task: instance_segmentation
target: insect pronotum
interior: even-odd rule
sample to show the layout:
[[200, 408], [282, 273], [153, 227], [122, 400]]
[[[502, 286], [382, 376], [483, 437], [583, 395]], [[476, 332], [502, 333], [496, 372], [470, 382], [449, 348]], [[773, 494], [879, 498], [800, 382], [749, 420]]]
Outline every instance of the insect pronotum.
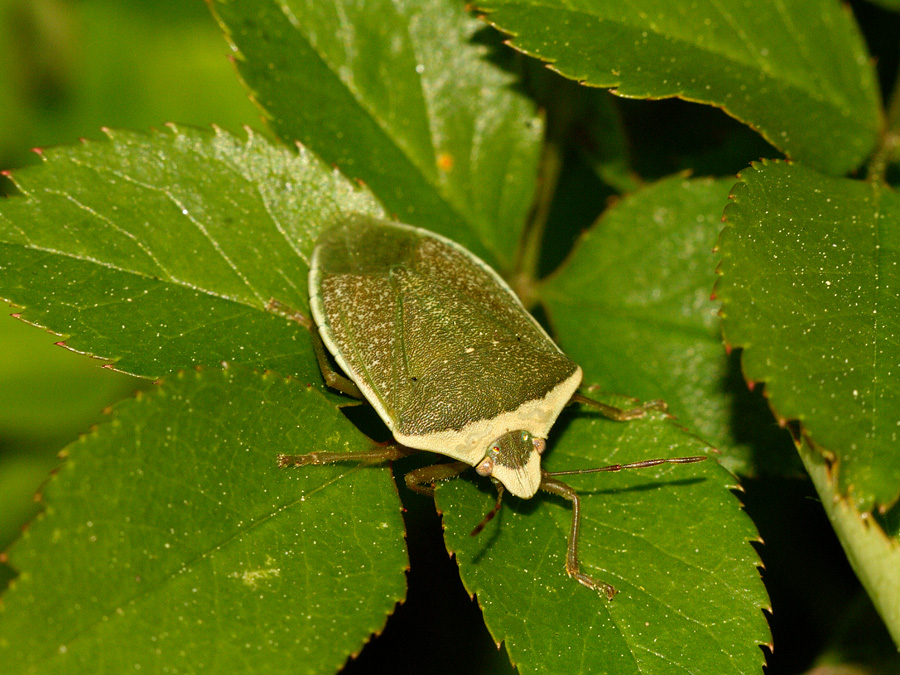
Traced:
[[[614, 420], [625, 421], [643, 417], [649, 409], [666, 409], [660, 400], [624, 411], [578, 394], [583, 370], [563, 353], [496, 272], [466, 249], [443, 237], [418, 228], [359, 215], [349, 218], [321, 234], [312, 258], [309, 280], [311, 310], [319, 332], [312, 331], [318, 361], [328, 386], [369, 401], [391, 431], [397, 443], [358, 453], [318, 452], [278, 458], [281, 465], [313, 465], [347, 461], [376, 463], [394, 460], [416, 450], [428, 450], [457, 460], [415, 470], [404, 476], [407, 486], [430, 495], [435, 482], [450, 478], [470, 467], [493, 480], [498, 489], [498, 504], [473, 531], [475, 535], [498, 510], [504, 487], [517, 497], [532, 498], [540, 488], [572, 502], [572, 525], [568, 539], [566, 572], [584, 585], [613, 598], [616, 588], [582, 572], [577, 558], [581, 509], [578, 494], [557, 476], [701, 461], [705, 456], [656, 459], [584, 470], [550, 473], [540, 467], [549, 431], [566, 405], [581, 402]], [[323, 344], [346, 375], [342, 376], [330, 367]]]

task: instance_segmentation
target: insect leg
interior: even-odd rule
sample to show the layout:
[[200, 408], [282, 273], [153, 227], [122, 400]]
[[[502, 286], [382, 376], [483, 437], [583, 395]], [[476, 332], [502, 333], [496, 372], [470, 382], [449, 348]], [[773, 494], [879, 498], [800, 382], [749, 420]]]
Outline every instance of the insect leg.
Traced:
[[440, 463], [415, 469], [407, 473], [404, 477], [407, 487], [416, 492], [428, 496], [433, 496], [435, 483], [454, 478], [471, 466], [463, 462], [450, 462], [448, 463]]
[[597, 580], [581, 572], [578, 559], [578, 541], [580, 525], [580, 501], [579, 497], [573, 488], [543, 472], [540, 488], [569, 500], [572, 504], [573, 519], [568, 541], [566, 564], [566, 570], [569, 575], [587, 587], [606, 594], [607, 598], [611, 600], [618, 591], [609, 584]]
[[478, 535], [495, 516], [499, 513], [504, 492], [504, 487], [502, 483], [496, 482], [497, 491], [498, 493], [497, 500], [494, 507], [487, 513], [479, 524], [474, 528], [470, 534], [470, 536], [474, 537]]
[[312, 324], [311, 320], [298, 311], [273, 297], [266, 302], [265, 310], [282, 316], [307, 328], [310, 328]]
[[310, 333], [319, 367], [327, 386], [353, 398], [364, 399], [363, 395], [354, 382], [345, 376], [337, 372], [330, 364], [324, 344], [317, 328], [313, 325], [310, 329]]
[[622, 409], [591, 399], [576, 392], [570, 400], [570, 403], [581, 403], [597, 410], [606, 417], [615, 421], [628, 421], [644, 417], [648, 411], [655, 410], [663, 412], [667, 411], [667, 404], [662, 400], [656, 400], [647, 402], [639, 406], [628, 409]]
[[362, 400], [364, 397], [354, 382], [334, 369], [330, 364], [325, 347], [318, 329], [311, 320], [274, 298], [270, 298], [266, 305], [266, 309], [298, 323], [308, 329], [312, 340], [314, 352], [321, 372], [327, 386], [351, 397]]
[[364, 464], [377, 464], [384, 463], [405, 457], [419, 451], [394, 444], [390, 444], [367, 451], [349, 452], [326, 452], [317, 451], [300, 455], [279, 454], [277, 458], [278, 466], [282, 468], [290, 466], [297, 466], [322, 465], [348, 461]]

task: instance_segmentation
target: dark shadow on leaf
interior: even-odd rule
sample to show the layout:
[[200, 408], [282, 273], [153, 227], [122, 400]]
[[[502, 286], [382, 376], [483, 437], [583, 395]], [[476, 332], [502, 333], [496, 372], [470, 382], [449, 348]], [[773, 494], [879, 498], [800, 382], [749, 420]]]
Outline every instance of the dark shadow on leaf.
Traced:
[[734, 350], [728, 357], [728, 371], [722, 387], [731, 397], [730, 424], [733, 436], [737, 443], [751, 447], [749, 475], [766, 475], [801, 476], [805, 474], [788, 430], [779, 426], [769, 407], [762, 384], [757, 384], [751, 391], [741, 371], [740, 358], [741, 350]]
[[519, 52], [504, 44], [507, 36], [490, 26], [485, 25], [484, 27], [475, 31], [469, 41], [473, 45], [484, 48], [486, 52], [484, 60], [501, 70], [511, 75], [516, 79], [509, 86], [513, 90], [530, 96], [526, 82], [528, 78], [524, 71], [530, 67], [529, 60]]
[[[340, 411], [364, 434], [376, 443], [383, 443], [391, 441], [393, 437], [390, 431], [378, 415], [373, 407], [363, 402], [357, 402], [352, 399], [348, 398], [348, 404], [340, 406]], [[431, 453], [424, 454], [437, 457]]]

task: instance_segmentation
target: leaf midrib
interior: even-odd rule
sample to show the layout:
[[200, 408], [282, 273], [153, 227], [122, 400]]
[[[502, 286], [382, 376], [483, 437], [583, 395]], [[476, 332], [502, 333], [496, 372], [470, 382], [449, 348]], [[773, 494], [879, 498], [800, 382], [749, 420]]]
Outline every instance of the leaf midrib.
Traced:
[[[485, 248], [497, 256], [497, 251], [481, 235], [482, 229], [475, 226], [453, 198], [453, 193], [442, 190], [436, 176], [429, 173], [425, 167], [421, 166], [415, 157], [405, 145], [397, 142], [391, 133], [392, 127], [372, 107], [367, 105], [364, 97], [353, 87], [351, 82], [343, 81], [334, 65], [327, 57], [300, 29], [301, 24], [283, 3], [278, 2], [279, 7], [287, 20], [313, 52], [339, 85], [345, 88], [359, 108], [382, 132], [389, 145], [394, 146], [426, 184], [448, 209], [452, 218], [467, 223], [469, 230]], [[423, 78], [417, 72], [416, 77], [422, 107], [426, 112], [426, 121], [429, 142], [428, 149], [436, 163], [437, 149], [434, 144], [434, 131], [432, 127], [433, 115], [429, 114], [428, 98], [424, 95]], [[417, 54], [417, 44], [406, 31], [407, 42], [414, 54]]]

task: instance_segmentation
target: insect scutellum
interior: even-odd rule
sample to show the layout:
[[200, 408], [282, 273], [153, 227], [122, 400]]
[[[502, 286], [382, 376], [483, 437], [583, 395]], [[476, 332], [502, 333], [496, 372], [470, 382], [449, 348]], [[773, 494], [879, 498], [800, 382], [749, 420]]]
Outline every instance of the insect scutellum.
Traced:
[[[280, 466], [316, 465], [344, 461], [376, 463], [394, 460], [421, 449], [448, 456], [456, 461], [413, 470], [404, 477], [412, 490], [431, 495], [434, 483], [451, 478], [470, 467], [494, 481], [499, 491], [496, 505], [472, 533], [476, 535], [499, 510], [504, 489], [521, 498], [530, 498], [540, 489], [571, 501], [573, 518], [567, 545], [566, 572], [584, 585], [613, 598], [616, 589], [581, 572], [578, 557], [581, 505], [577, 492], [556, 476], [700, 461], [706, 457], [657, 459], [581, 470], [550, 473], [540, 467], [548, 433], [563, 409], [572, 402], [590, 406], [611, 420], [626, 421], [644, 417], [649, 410], [666, 410], [661, 400], [624, 410], [579, 395], [582, 369], [568, 358], [523, 306], [515, 294], [492, 268], [458, 244], [426, 230], [357, 214], [322, 232], [313, 254], [309, 276], [310, 304], [316, 327], [310, 329], [319, 366], [328, 385], [350, 395], [367, 399], [388, 427], [397, 442], [360, 453], [314, 452], [299, 456], [279, 455]], [[333, 356], [344, 376], [331, 369], [326, 350]]]

